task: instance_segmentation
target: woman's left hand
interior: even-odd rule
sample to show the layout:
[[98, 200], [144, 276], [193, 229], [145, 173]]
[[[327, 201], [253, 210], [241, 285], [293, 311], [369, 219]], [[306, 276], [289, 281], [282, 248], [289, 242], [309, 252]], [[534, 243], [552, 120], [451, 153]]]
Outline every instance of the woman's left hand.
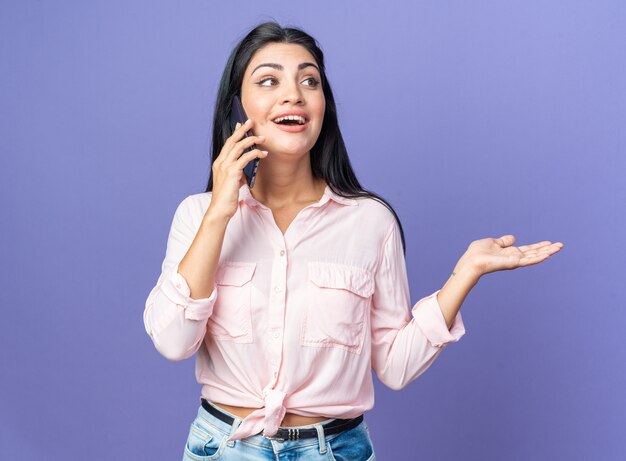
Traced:
[[499, 238], [486, 238], [472, 242], [463, 256], [463, 260], [471, 265], [476, 273], [480, 276], [489, 273], [502, 270], [510, 270], [539, 263], [545, 260], [562, 249], [564, 246], [562, 242], [553, 243], [547, 241], [516, 247], [512, 246], [516, 240], [513, 235], [505, 235]]

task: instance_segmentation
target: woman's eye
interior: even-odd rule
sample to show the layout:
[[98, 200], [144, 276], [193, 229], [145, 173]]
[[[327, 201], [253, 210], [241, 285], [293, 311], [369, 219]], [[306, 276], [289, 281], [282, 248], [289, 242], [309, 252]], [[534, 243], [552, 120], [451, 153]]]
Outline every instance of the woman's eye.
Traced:
[[309, 86], [315, 87], [316, 86], [320, 83], [318, 80], [312, 77], [305, 79], [305, 83], [306, 81], [310, 81], [312, 82]]
[[275, 81], [275, 79], [273, 78], [265, 78], [258, 82], [259, 85], [262, 86], [268, 86], [270, 85], [265, 85], [264, 82], [269, 81]]

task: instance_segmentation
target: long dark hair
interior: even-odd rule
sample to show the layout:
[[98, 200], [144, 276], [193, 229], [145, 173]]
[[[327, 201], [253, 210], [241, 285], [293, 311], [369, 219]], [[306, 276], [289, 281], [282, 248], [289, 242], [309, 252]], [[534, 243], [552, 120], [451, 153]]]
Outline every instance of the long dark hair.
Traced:
[[[271, 21], [259, 24], [246, 35], [235, 47], [229, 57], [220, 82], [214, 113], [212, 141], [212, 163], [216, 160], [227, 138], [231, 135], [228, 118], [231, 101], [234, 95], [239, 95], [245, 71], [254, 53], [267, 44], [274, 43], [296, 44], [305, 47], [315, 59], [320, 71], [322, 87], [325, 99], [325, 111], [322, 128], [318, 140], [312, 148], [310, 154], [311, 167], [314, 177], [321, 178], [326, 182], [334, 193], [347, 198], [370, 197], [385, 205], [393, 214], [399, 226], [404, 254], [406, 254], [405, 237], [399, 217], [391, 205], [378, 195], [362, 188], [353, 171], [339, 127], [334, 97], [325, 73], [324, 56], [315, 39], [305, 32], [296, 28], [283, 28], [278, 23]], [[213, 175], [211, 169], [206, 192], [212, 191], [213, 183]]]

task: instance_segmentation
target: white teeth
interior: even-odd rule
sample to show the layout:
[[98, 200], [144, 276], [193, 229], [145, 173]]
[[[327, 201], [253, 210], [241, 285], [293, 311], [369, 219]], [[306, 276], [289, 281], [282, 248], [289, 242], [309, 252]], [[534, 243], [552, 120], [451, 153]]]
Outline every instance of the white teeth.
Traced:
[[298, 123], [302, 125], [303, 123], [304, 125], [305, 121], [304, 117], [296, 115], [291, 115], [283, 117], [279, 117], [273, 120], [273, 122], [278, 123], [279, 123], [284, 120], [291, 120], [298, 121]]

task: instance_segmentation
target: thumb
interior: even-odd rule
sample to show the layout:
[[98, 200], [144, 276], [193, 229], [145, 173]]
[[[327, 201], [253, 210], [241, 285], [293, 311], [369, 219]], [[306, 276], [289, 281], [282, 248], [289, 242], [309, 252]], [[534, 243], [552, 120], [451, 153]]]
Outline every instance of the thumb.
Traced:
[[498, 239], [497, 240], [499, 244], [503, 247], [508, 247], [514, 244], [516, 240], [514, 235], [510, 234], [506, 234], [508, 235], [504, 235]]

